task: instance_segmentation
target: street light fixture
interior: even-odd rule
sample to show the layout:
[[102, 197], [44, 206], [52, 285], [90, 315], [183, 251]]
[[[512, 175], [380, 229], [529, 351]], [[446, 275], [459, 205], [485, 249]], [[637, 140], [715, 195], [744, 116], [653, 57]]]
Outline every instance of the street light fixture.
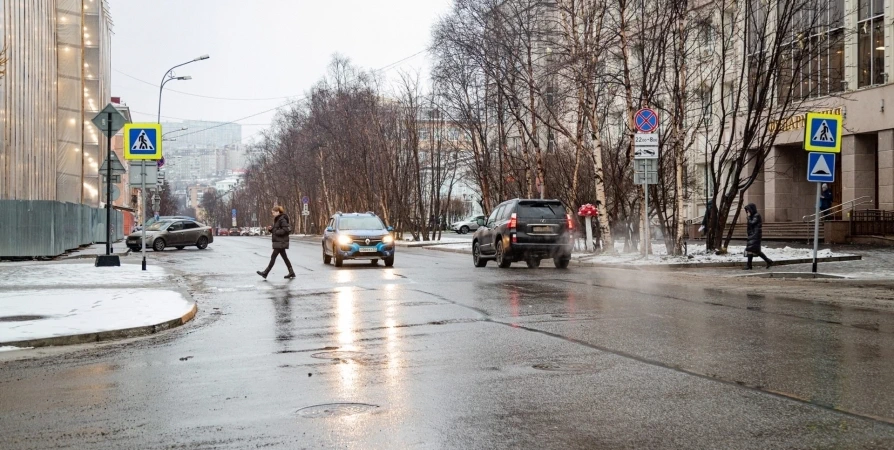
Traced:
[[210, 56], [206, 54], [195, 58], [192, 60], [176, 65], [167, 71], [163, 76], [159, 91], [158, 112], [158, 117], [157, 122], [160, 123], [161, 99], [164, 86], [168, 81], [175, 80], [191, 80], [192, 76], [174, 76], [173, 70], [179, 67], [195, 62], [205, 60], [210, 58]]

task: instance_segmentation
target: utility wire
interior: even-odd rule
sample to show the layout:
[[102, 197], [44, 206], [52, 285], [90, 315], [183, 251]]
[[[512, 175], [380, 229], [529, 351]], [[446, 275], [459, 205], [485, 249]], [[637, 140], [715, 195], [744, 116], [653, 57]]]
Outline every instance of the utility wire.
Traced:
[[[202, 132], [220, 127], [258, 116], [278, 109], [285, 105], [279, 105], [279, 106], [262, 111], [245, 117], [222, 123], [206, 128], [188, 132], [183, 134], [179, 134], [173, 137], [179, 138]], [[428, 51], [427, 48], [395, 62], [374, 70], [376, 72], [388, 70], [401, 63]], [[306, 96], [293, 100], [296, 102], [306, 99]], [[283, 99], [287, 97], [279, 97]]]
[[[234, 101], [265, 101], [287, 99], [298, 95], [261, 98], [236, 98], [224, 97], [210, 96], [190, 93], [169, 88], [168, 91], [190, 96], [210, 99]], [[156, 84], [143, 80], [116, 69], [112, 69], [116, 72], [127, 77], [148, 85], [155, 87], [157, 87]]]

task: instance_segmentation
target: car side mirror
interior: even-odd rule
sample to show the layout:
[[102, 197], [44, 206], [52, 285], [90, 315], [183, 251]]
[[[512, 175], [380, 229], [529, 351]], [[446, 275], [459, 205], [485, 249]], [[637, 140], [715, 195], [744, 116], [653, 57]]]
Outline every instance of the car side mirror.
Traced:
[[394, 230], [395, 229], [391, 226], [386, 227], [386, 229], [388, 232], [393, 232]]
[[332, 227], [328, 227], [324, 230], [327, 232], [334, 232], [334, 229]]

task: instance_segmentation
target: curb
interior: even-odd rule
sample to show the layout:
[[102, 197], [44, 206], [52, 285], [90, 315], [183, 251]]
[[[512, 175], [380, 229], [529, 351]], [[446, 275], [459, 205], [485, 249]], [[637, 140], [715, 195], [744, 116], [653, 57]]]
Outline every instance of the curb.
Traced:
[[789, 278], [796, 279], [847, 279], [848, 277], [840, 275], [808, 272], [769, 272], [765, 273], [739, 275], [736, 277], [743, 278], [775, 278], [784, 279]]
[[[744, 267], [747, 263], [744, 261], [705, 263], [678, 263], [646, 265], [617, 264], [607, 263], [591, 262], [586, 260], [572, 259], [573, 263], [583, 266], [605, 268], [632, 270], [661, 271], [660, 270], [700, 268], [727, 268]], [[818, 263], [838, 262], [849, 261], [862, 260], [862, 256], [858, 255], [847, 255], [841, 256], [817, 258]], [[778, 266], [800, 264], [808, 264], [813, 262], [813, 258], [801, 258], [797, 259], [775, 261], [773, 265]], [[470, 251], [458, 249], [441, 249], [434, 246], [423, 247], [428, 250], [471, 255]]]
[[29, 347], [38, 347], [72, 345], [123, 339], [149, 335], [181, 326], [194, 319], [198, 309], [194, 302], [191, 310], [182, 316], [177, 318], [162, 322], [158, 324], [124, 329], [74, 335], [6, 342], [0, 342], [0, 346]]
[[[99, 254], [67, 255], [67, 256], [63, 254], [55, 258], [58, 261], [70, 260], [81, 259], [95, 259]], [[113, 253], [111, 254], [120, 257], [124, 257], [128, 256], [132, 251], [128, 248], [125, 252], [121, 253]]]

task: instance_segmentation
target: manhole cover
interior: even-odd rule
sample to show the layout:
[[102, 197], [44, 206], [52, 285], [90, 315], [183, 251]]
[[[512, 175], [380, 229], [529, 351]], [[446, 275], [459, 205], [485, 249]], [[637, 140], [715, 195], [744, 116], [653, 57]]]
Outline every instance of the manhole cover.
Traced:
[[360, 403], [331, 403], [306, 407], [298, 410], [297, 414], [302, 417], [309, 418], [322, 418], [341, 417], [367, 413], [380, 407], [376, 405]]
[[590, 372], [596, 372], [597, 370], [594, 366], [586, 364], [570, 363], [539, 363], [532, 366], [534, 369], [546, 371], [559, 372], [573, 372], [577, 373]]
[[360, 359], [365, 355], [361, 352], [349, 351], [329, 351], [325, 352], [316, 353], [312, 354], [311, 357], [321, 359], [346, 360], [355, 360]]
[[0, 322], [19, 322], [40, 320], [49, 318], [49, 316], [35, 315], [20, 315], [16, 316], [0, 316]]

